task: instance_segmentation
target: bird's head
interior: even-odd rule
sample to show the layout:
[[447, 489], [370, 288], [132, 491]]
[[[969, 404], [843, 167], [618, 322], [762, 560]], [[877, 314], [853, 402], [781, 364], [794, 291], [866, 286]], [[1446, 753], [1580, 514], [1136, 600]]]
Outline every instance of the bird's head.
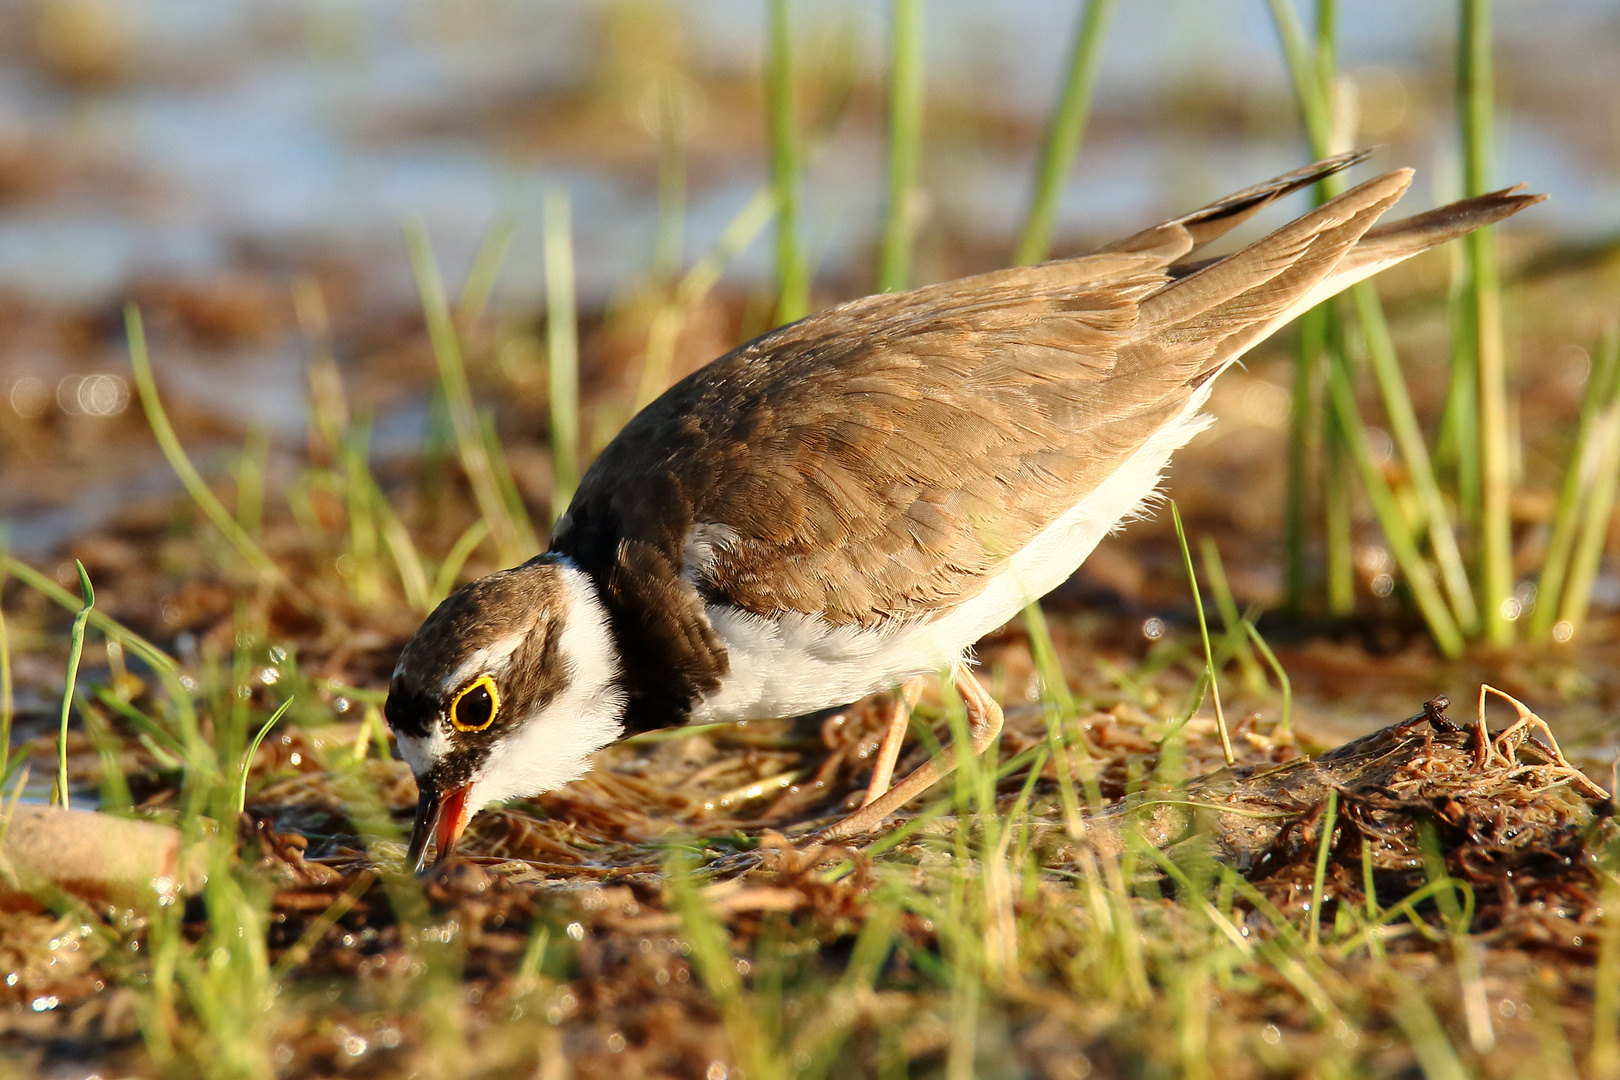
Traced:
[[557, 556], [542, 556], [518, 567], [490, 575], [460, 588], [439, 605], [406, 644], [394, 672], [384, 712], [403, 755], [415, 774], [420, 797], [408, 857], [415, 870], [423, 867], [429, 838], [437, 835], [437, 863], [448, 857], [471, 817], [486, 804], [548, 791], [587, 772], [592, 754], [620, 737], [624, 704], [617, 655], [604, 610], [588, 577]]

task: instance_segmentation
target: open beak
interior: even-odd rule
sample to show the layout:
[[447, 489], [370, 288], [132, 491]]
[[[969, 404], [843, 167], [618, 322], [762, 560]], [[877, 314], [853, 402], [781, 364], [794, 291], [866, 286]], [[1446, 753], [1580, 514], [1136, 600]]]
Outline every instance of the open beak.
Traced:
[[427, 846], [430, 835], [436, 839], [437, 851], [433, 866], [441, 865], [452, 853], [470, 818], [467, 805], [471, 784], [464, 785], [442, 794], [428, 781], [419, 780], [419, 801], [407, 858], [414, 871], [419, 874], [423, 872], [426, 860]]

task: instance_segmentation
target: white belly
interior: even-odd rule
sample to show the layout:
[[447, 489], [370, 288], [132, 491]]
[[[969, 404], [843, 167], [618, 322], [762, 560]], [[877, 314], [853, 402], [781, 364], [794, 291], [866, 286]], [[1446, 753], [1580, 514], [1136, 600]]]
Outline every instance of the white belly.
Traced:
[[799, 715], [852, 702], [916, 676], [944, 670], [963, 657], [975, 642], [1069, 578], [1105, 535], [1149, 501], [1172, 454], [1209, 422], [1196, 414], [1214, 380], [1208, 380], [1177, 419], [1160, 430], [1100, 486], [1041, 531], [1013, 557], [1009, 568], [989, 581], [984, 590], [970, 600], [932, 616], [875, 629], [832, 625], [819, 616], [796, 613], [771, 620], [724, 605], [711, 605], [706, 611], [729, 653], [730, 670], [721, 688], [698, 703], [691, 712], [693, 723], [728, 722]]

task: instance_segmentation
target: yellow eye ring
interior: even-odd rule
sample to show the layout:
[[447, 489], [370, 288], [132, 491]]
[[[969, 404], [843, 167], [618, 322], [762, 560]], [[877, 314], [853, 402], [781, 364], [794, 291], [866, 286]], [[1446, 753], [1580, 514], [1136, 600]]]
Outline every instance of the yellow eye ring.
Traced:
[[451, 703], [449, 714], [452, 725], [457, 731], [468, 732], [482, 731], [491, 725], [499, 712], [500, 697], [492, 677], [484, 675], [459, 691]]

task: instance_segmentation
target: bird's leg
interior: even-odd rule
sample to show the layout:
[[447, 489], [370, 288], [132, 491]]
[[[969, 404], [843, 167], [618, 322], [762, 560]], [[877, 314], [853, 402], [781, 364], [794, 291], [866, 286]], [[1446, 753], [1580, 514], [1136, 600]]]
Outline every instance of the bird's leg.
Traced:
[[[957, 749], [954, 745], [944, 749], [936, 759], [921, 766], [879, 798], [823, 830], [815, 839], [823, 842], [837, 840], [869, 832], [887, 816], [930, 787], [957, 766]], [[965, 664], [958, 662], [953, 669], [954, 682], [964, 702], [972, 751], [976, 755], [981, 753], [999, 736], [1003, 721], [1002, 708], [979, 683]]]
[[892, 704], [888, 728], [878, 750], [873, 773], [861, 806], [868, 806], [888, 790], [903, 741], [909, 726], [911, 712], [920, 697], [923, 687], [923, 677], [917, 676], [902, 685]]

